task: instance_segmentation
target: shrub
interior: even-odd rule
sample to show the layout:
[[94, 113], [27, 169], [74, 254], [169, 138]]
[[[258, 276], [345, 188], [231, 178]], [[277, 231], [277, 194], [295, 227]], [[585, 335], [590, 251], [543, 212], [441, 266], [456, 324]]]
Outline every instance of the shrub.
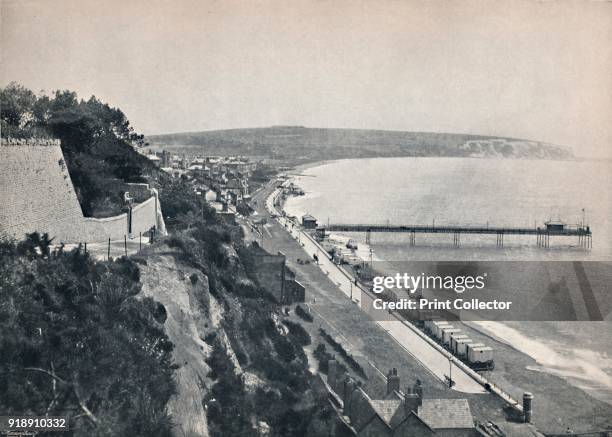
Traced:
[[286, 319], [283, 323], [286, 325], [289, 330], [289, 334], [296, 340], [299, 345], [304, 346], [311, 344], [311, 338], [309, 334], [299, 323], [295, 323]]
[[[326, 350], [325, 344], [319, 343], [314, 352], [315, 357], [319, 363], [319, 369], [322, 373], [327, 374], [328, 372], [328, 364], [330, 360], [335, 359], [335, 357]], [[341, 372], [347, 372], [347, 368], [343, 364], [339, 362], [338, 365]]]
[[322, 328], [320, 328], [319, 331], [321, 335], [332, 347], [336, 352], [340, 354], [354, 371], [360, 376], [365, 379], [367, 379], [367, 375], [366, 375], [364, 370], [359, 363], [355, 360], [353, 356], [348, 353], [341, 344], [336, 341], [333, 337]]
[[314, 319], [313, 318], [311, 314], [305, 310], [302, 306], [298, 305], [297, 305], [295, 309], [296, 314], [301, 318], [306, 321], [312, 323]]
[[[99, 424], [99, 429], [106, 429], [109, 435], [169, 435], [170, 426], [166, 412], [167, 401], [175, 392], [172, 361], [173, 345], [165, 334], [162, 324], [166, 317], [165, 307], [150, 298], [138, 299], [140, 289], [138, 265], [126, 258], [107, 262], [98, 262], [77, 250], [47, 254], [42, 250], [30, 251], [32, 244], [45, 245], [45, 238], [33, 235], [21, 244], [6, 243], [0, 244], [0, 301], [7, 304], [0, 306], [0, 331], [3, 339], [0, 343], [0, 410], [8, 414], [19, 414], [46, 410], [53, 415], [69, 416], [74, 433], [80, 435], [91, 433], [92, 421], [81, 406], [86, 404]], [[51, 382], [55, 377], [61, 378], [55, 388]]]

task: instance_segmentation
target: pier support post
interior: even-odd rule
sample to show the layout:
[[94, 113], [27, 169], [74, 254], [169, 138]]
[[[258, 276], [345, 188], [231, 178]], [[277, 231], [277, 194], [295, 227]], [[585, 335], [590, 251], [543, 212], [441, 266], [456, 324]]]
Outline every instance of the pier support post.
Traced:
[[455, 247], [459, 247], [460, 245], [460, 232], [454, 232], [453, 235], [453, 244]]
[[410, 246], [415, 246], [416, 242], [416, 236], [415, 231], [411, 231], [410, 236]]
[[369, 228], [366, 232], [366, 236], [365, 241], [368, 246], [371, 242], [371, 231]]
[[592, 247], [592, 235], [588, 234], [580, 234], [579, 237], [579, 246], [586, 249], [591, 249]]

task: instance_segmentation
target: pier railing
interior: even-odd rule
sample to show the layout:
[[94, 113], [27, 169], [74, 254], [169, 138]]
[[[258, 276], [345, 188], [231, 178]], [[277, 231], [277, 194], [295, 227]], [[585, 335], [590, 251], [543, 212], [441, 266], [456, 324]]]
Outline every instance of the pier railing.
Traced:
[[319, 237], [324, 237], [327, 232], [362, 232], [366, 234], [366, 243], [370, 243], [372, 233], [410, 233], [410, 245], [415, 245], [416, 239], [416, 234], [453, 234], [453, 245], [460, 246], [460, 234], [488, 234], [497, 236], [497, 246], [504, 246], [504, 235], [533, 235], [537, 237], [537, 245], [543, 247], [550, 247], [550, 236], [569, 237], [578, 237], [579, 246], [585, 248], [592, 248], [592, 232], [589, 226], [581, 225], [553, 225], [547, 224], [543, 227], [510, 227], [459, 225], [402, 225], [360, 224], [341, 224], [331, 224], [317, 227], [316, 232]]
[[321, 226], [317, 230], [327, 231], [346, 232], [386, 232], [391, 233], [395, 232], [436, 233], [455, 233], [478, 234], [496, 234], [535, 235], [542, 234], [572, 236], [588, 235], [592, 234], [589, 227], [566, 227], [562, 229], [551, 229], [544, 227], [500, 227], [478, 226], [450, 226], [420, 225], [389, 225], [367, 224], [329, 224], [331, 225]]

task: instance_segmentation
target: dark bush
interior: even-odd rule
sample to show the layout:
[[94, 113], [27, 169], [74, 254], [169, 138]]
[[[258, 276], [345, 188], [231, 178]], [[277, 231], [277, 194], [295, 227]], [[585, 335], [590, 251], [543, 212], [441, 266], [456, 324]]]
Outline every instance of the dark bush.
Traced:
[[311, 338], [309, 334], [300, 324], [287, 320], [283, 322], [289, 330], [290, 337], [296, 338], [295, 339], [299, 345], [304, 346], [311, 344]]
[[354, 371], [360, 376], [365, 379], [367, 379], [365, 372], [359, 363], [355, 360], [353, 356], [348, 353], [340, 343], [339, 343], [329, 334], [322, 328], [320, 328], [319, 331], [321, 335], [332, 347], [336, 352], [340, 354]]
[[298, 305], [297, 305], [295, 309], [296, 314], [301, 318], [306, 321], [309, 322], [313, 322], [313, 318], [311, 314], [302, 308], [302, 306]]
[[[169, 435], [171, 427], [165, 404], [175, 392], [172, 362], [172, 345], [160, 324], [165, 320], [165, 308], [150, 298], [141, 299], [136, 296], [140, 290], [138, 265], [125, 258], [109, 262], [97, 262], [77, 250], [44, 254], [45, 238], [31, 236], [20, 244], [3, 242], [0, 246], [0, 301], [8, 304], [0, 306], [0, 410], [7, 414], [20, 415], [46, 411], [53, 415], [69, 416], [74, 434], [92, 434], [94, 416], [100, 429], [105, 429], [111, 435]], [[93, 416], [86, 415], [81, 405], [87, 405]], [[36, 240], [39, 247], [35, 252], [29, 251]], [[53, 386], [53, 375], [63, 381]]]

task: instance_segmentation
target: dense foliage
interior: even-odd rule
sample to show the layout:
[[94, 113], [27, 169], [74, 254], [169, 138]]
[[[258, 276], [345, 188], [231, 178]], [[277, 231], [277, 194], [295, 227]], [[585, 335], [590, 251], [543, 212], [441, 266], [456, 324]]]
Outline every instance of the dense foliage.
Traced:
[[153, 299], [136, 297], [140, 290], [139, 269], [134, 263], [124, 258], [105, 263], [95, 262], [87, 255], [76, 249], [70, 252], [50, 251], [48, 238], [33, 234], [20, 243], [0, 242], [0, 410], [3, 414], [62, 415], [69, 416], [74, 435], [107, 436], [131, 435], [136, 436], [169, 436], [171, 425], [165, 405], [175, 389], [171, 356], [173, 346], [164, 333], [163, 326], [165, 311]]
[[293, 322], [289, 320], [285, 320], [284, 323], [289, 330], [289, 334], [294, 337], [297, 342], [302, 346], [306, 346], [311, 344], [311, 338], [307, 331], [298, 323]]
[[160, 182], [159, 189], [159, 196], [161, 205], [164, 213], [165, 223], [169, 231], [179, 231], [191, 228], [197, 224], [206, 226], [218, 222], [215, 216], [215, 212], [210, 206], [206, 204], [202, 197], [196, 194], [193, 189], [191, 184], [186, 180], [181, 178], [177, 179], [165, 178]]
[[66, 163], [84, 214], [88, 216], [110, 216], [120, 212], [122, 203], [122, 191], [117, 189], [116, 181], [131, 182], [146, 182], [146, 177], [155, 172], [147, 158], [136, 152], [133, 146], [143, 144], [143, 136], [135, 133], [124, 113], [119, 109], [110, 107], [93, 96], [86, 100], [79, 100], [75, 92], [69, 91], [56, 91], [51, 96], [34, 94], [31, 90], [14, 83], [0, 89], [0, 127], [3, 137], [24, 138], [39, 137], [60, 139]]
[[[93, 98], [79, 101], [75, 93], [60, 90], [50, 97], [36, 95], [16, 83], [0, 89], [2, 136], [22, 138], [51, 137], [60, 139], [68, 168], [85, 214], [111, 215], [122, 203], [115, 191], [116, 181], [148, 181], [158, 188], [166, 225], [171, 234], [134, 258], [146, 264], [149, 251], [169, 249], [181, 266], [202, 272], [188, 276], [204, 319], [208, 318], [213, 299], [223, 308], [222, 328], [206, 334], [204, 340], [213, 347], [206, 360], [211, 370], [206, 385], [208, 394], [202, 401], [207, 407], [208, 428], [212, 436], [266, 435], [274, 436], [334, 435], [335, 418], [322, 383], [312, 376], [303, 347], [312, 341], [300, 324], [283, 321], [281, 308], [268, 292], [246, 273], [254, 252], [244, 245], [241, 227], [225, 223], [195, 194], [188, 180], [171, 178], [153, 169], [147, 159], [134, 150], [133, 145], [143, 139], [134, 133], [123, 113]], [[59, 249], [52, 250], [50, 238], [33, 234], [20, 243], [0, 242], [0, 411], [4, 414], [69, 415], [75, 435], [110, 436], [167, 436], [173, 426], [165, 405], [177, 389], [171, 361], [173, 346], [165, 334], [163, 324], [168, 316], [162, 305], [140, 295], [140, 271], [134, 262], [124, 258], [109, 262], [95, 262], [79, 250], [66, 253]]]

